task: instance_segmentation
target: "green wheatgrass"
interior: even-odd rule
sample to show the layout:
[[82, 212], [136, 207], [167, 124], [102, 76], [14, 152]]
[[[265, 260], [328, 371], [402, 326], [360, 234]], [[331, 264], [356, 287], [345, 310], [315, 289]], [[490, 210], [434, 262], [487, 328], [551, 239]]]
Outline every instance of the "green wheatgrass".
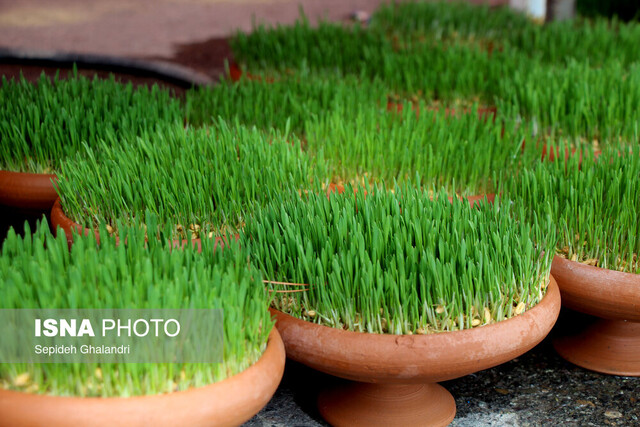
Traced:
[[526, 70], [522, 69], [515, 71], [511, 77], [499, 83], [498, 109], [508, 116], [519, 115], [536, 122], [539, 131], [542, 135], [586, 138], [588, 142], [597, 141], [603, 145], [617, 144], [621, 140], [629, 142], [637, 139], [640, 126], [640, 116], [638, 108], [640, 104], [640, 63], [624, 66], [619, 62], [612, 61], [596, 69], [590, 67], [588, 63], [569, 61], [567, 65], [555, 67], [535, 65]]
[[513, 58], [507, 53], [489, 53], [463, 46], [454, 46], [444, 49], [437, 47], [429, 48], [429, 55], [410, 55], [395, 53], [385, 57], [386, 65], [377, 70], [371, 80], [360, 76], [339, 76], [306, 71], [272, 82], [244, 82], [240, 84], [228, 84], [192, 94], [188, 103], [188, 115], [196, 126], [219, 114], [225, 117], [238, 117], [241, 122], [265, 128], [272, 126], [283, 130], [288, 128], [304, 137], [304, 128], [309, 123], [340, 110], [346, 122], [355, 121], [355, 115], [362, 106], [376, 108], [384, 103], [385, 95], [390, 99], [420, 99], [441, 105], [472, 104], [495, 106], [504, 120], [529, 123], [539, 135], [567, 137], [603, 145], [613, 145], [636, 138], [640, 122], [637, 106], [640, 102], [640, 64], [626, 65], [613, 61], [594, 69], [589, 63], [570, 61], [562, 66], [542, 64], [521, 57]]
[[524, 26], [510, 35], [505, 44], [505, 50], [514, 50], [522, 54], [530, 55], [539, 61], [561, 65], [571, 61], [590, 63], [592, 67], [597, 68], [611, 62], [620, 62], [626, 66], [636, 63], [640, 60], [640, 53], [637, 48], [637, 43], [640, 38], [640, 26], [637, 22], [623, 23], [615, 19], [611, 20], [599, 18], [591, 19], [578, 18], [572, 21], [558, 21], [543, 25], [534, 25]]
[[[390, 47], [383, 37], [377, 37], [369, 41], [352, 40], [348, 37], [338, 43], [328, 44], [316, 42], [315, 38], [331, 29], [337, 33], [326, 37], [339, 39], [346, 30], [334, 23], [317, 29], [306, 27], [305, 33], [293, 28], [290, 35], [281, 39], [278, 35], [278, 31], [286, 31], [286, 27], [270, 31], [262, 30], [264, 37], [238, 36], [244, 43], [237, 56], [242, 60], [242, 49], [256, 50], [255, 55], [265, 55], [255, 62], [247, 58], [245, 66], [252, 74], [269, 73], [279, 69], [281, 74], [294, 75], [301, 70], [307, 69], [354, 76], [363, 79], [380, 81], [392, 92], [415, 94], [420, 90], [428, 97], [438, 99], [481, 96], [489, 102], [499, 79], [509, 75], [510, 70], [516, 68], [519, 58], [508, 55], [496, 57], [478, 46], [444, 46], [440, 44], [420, 46], [420, 50], [408, 52]], [[295, 43], [304, 46], [295, 51], [287, 45], [297, 39]], [[281, 52], [281, 54], [267, 55], [264, 50]], [[359, 29], [366, 34], [375, 34], [371, 31]], [[273, 43], [272, 47], [263, 47], [265, 43]], [[285, 69], [277, 68], [282, 64], [286, 64]], [[248, 41], [242, 37], [252, 37]], [[344, 46], [349, 46], [345, 51]]]
[[326, 114], [339, 107], [353, 109], [358, 105], [364, 103], [376, 106], [385, 103], [389, 91], [381, 82], [363, 80], [355, 76], [341, 76], [335, 73], [312, 71], [308, 69], [301, 69], [290, 75], [283, 75], [273, 80], [251, 80], [244, 78], [238, 83], [225, 80], [214, 86], [188, 92], [186, 102], [186, 115], [190, 124], [196, 126], [209, 124], [219, 116], [231, 121], [235, 119], [244, 124], [257, 126], [262, 129], [274, 128], [284, 131], [288, 129], [302, 137], [306, 121], [316, 116]]
[[[558, 233], [557, 253], [569, 259], [609, 269], [632, 273], [640, 273], [638, 258], [640, 251], [639, 227], [640, 187], [640, 153], [634, 148], [609, 149], [595, 160], [592, 153], [585, 149], [582, 155], [573, 155], [566, 161], [561, 160], [540, 162], [536, 167], [522, 171], [515, 180], [505, 180], [505, 194], [528, 206], [527, 210], [532, 217], [539, 213], [548, 202], [551, 207], [552, 217]], [[559, 153], [566, 153], [569, 148], [564, 144], [560, 144]]]
[[518, 13], [506, 8], [491, 8], [486, 5], [473, 5], [467, 2], [459, 1], [452, 6], [451, 2], [431, 1], [429, 2], [395, 2], [381, 5], [374, 13], [371, 18], [370, 30], [385, 33], [393, 41], [395, 46], [403, 45], [407, 46], [434, 43], [456, 43], [490, 42], [507, 38], [509, 34], [519, 31], [523, 28], [536, 26], [523, 14]]
[[305, 290], [301, 292], [278, 293], [273, 303], [276, 308], [299, 318], [341, 329], [375, 333], [408, 334], [459, 330], [503, 320], [530, 309], [542, 299], [547, 285], [555, 238], [553, 225], [548, 217], [541, 215], [531, 224], [524, 221], [524, 209], [496, 199], [496, 203], [481, 202], [472, 208], [467, 201], [449, 203], [446, 192], [437, 193], [435, 200], [409, 183], [390, 192], [378, 187], [359, 187], [354, 197], [354, 188], [348, 187], [343, 195], [306, 194], [261, 209], [243, 231], [252, 259], [269, 281], [305, 284], [306, 288], [270, 283], [270, 289], [285, 291]]
[[362, 63], [380, 63], [381, 54], [390, 48], [390, 44], [382, 34], [369, 31], [359, 25], [348, 27], [339, 24], [322, 21], [313, 27], [303, 14], [293, 25], [271, 27], [257, 26], [248, 34], [239, 32], [230, 40], [235, 58], [246, 70], [277, 70], [282, 71], [304, 67], [316, 69], [340, 70], [347, 73], [358, 73]]
[[[306, 151], [320, 164], [326, 164], [329, 168], [327, 177], [334, 182], [354, 181], [366, 175], [375, 180], [403, 180], [420, 172], [424, 179], [423, 185], [446, 185], [456, 192], [468, 194], [492, 190], [491, 175], [499, 170], [522, 165], [525, 157], [520, 153], [522, 141], [533, 132], [528, 126], [489, 111], [479, 119], [475, 110], [477, 101], [454, 97], [451, 102], [425, 100], [429, 95], [412, 96], [411, 104], [403, 98], [408, 94], [394, 93], [378, 79], [370, 81], [353, 76], [337, 77], [331, 74], [299, 69], [299, 73], [273, 81], [257, 81], [245, 80], [238, 83], [225, 82], [214, 87], [190, 93], [187, 100], [188, 115], [192, 124], [208, 123], [218, 114], [267, 129], [271, 127], [300, 134]], [[417, 118], [412, 109], [418, 110], [422, 116]]]
[[613, 60], [629, 65], [640, 60], [637, 44], [640, 34], [640, 26], [637, 22], [623, 23], [616, 20], [578, 18], [571, 21], [555, 21], [540, 26], [524, 15], [504, 7], [492, 8], [486, 5], [474, 5], [467, 2], [422, 2], [401, 2], [382, 5], [373, 15], [370, 26], [371, 30], [385, 33], [393, 42], [394, 46], [410, 47], [433, 43], [478, 45], [491, 50], [512, 50], [515, 55], [530, 56], [540, 62], [562, 64], [569, 60], [586, 61], [599, 66]]
[[[324, 161], [333, 180], [337, 182], [358, 182], [358, 177], [367, 176], [373, 181], [402, 182], [421, 174], [420, 185], [426, 187], [445, 187], [451, 192], [466, 195], [494, 192], [493, 174], [521, 167], [538, 154], [531, 154], [532, 145], [522, 152], [522, 142], [532, 131], [525, 126], [506, 121], [494, 112], [478, 112], [478, 105], [450, 107], [433, 106], [422, 101], [411, 103], [405, 101], [392, 106], [391, 111], [387, 111], [387, 106], [363, 105], [350, 112], [338, 106], [330, 113], [309, 120], [305, 131], [309, 150]], [[352, 120], [343, 120], [344, 115], [354, 116]]]
[[281, 193], [311, 189], [313, 170], [307, 156], [302, 153], [299, 139], [276, 131], [265, 132], [217, 119], [211, 127], [200, 129], [185, 129], [181, 126], [167, 127], [126, 140], [126, 144], [115, 145], [109, 138], [96, 149], [88, 147], [81, 153], [63, 163], [59, 174], [58, 187], [63, 212], [74, 221], [89, 229], [103, 223], [114, 229], [118, 220], [128, 224], [147, 210], [157, 215], [162, 223], [174, 225], [180, 237], [231, 233], [240, 228], [251, 213], [252, 206], [279, 198]]
[[264, 351], [273, 323], [268, 311], [269, 297], [258, 271], [247, 263], [247, 255], [236, 243], [213, 253], [213, 239], [202, 239], [202, 255], [188, 245], [182, 250], [169, 248], [170, 243], [151, 238], [144, 244], [145, 230], [141, 227], [121, 229], [121, 239], [126, 238], [127, 244], [116, 245], [103, 228], [99, 247], [93, 234], [86, 236], [74, 235], [74, 244], [70, 251], [63, 233], [55, 239], [44, 222], [33, 233], [27, 228], [23, 239], [11, 229], [3, 245], [0, 260], [0, 308], [19, 308], [221, 308], [224, 314], [224, 362], [217, 364], [128, 364], [102, 363], [0, 364], [0, 386], [7, 389], [63, 396], [81, 396], [122, 397], [170, 392], [214, 383], [241, 372], [257, 361]]
[[41, 173], [55, 173], [64, 159], [75, 154], [85, 143], [92, 146], [109, 135], [114, 142], [124, 137], [134, 136], [163, 123], [175, 124], [183, 122], [180, 101], [171, 97], [169, 91], [155, 86], [150, 89], [116, 82], [113, 77], [106, 80], [96, 78], [92, 79], [77, 75], [75, 71], [67, 80], [50, 79], [43, 75], [35, 85], [22, 78], [17, 80], [7, 80], [3, 77], [0, 94], [0, 168], [15, 171]]
[[[640, 35], [640, 24], [604, 20], [564, 22], [541, 26], [509, 10], [458, 4], [412, 2], [385, 6], [375, 13], [369, 26], [346, 27], [340, 24], [320, 24], [316, 29], [303, 20], [291, 27], [261, 28], [253, 35], [236, 37], [238, 59], [252, 73], [270, 72], [277, 81], [278, 74], [290, 76], [303, 69], [330, 70], [340, 75], [352, 75], [362, 80], [378, 81], [392, 94], [400, 94], [404, 98], [414, 97], [448, 103], [458, 100], [474, 100], [484, 105], [496, 105], [506, 118], [533, 123], [544, 136], [562, 136], [615, 145], [621, 140], [628, 141], [636, 136], [638, 125], [637, 108], [640, 84], [637, 69], [640, 58], [636, 45]], [[324, 43], [317, 39], [324, 38], [341, 42]]]

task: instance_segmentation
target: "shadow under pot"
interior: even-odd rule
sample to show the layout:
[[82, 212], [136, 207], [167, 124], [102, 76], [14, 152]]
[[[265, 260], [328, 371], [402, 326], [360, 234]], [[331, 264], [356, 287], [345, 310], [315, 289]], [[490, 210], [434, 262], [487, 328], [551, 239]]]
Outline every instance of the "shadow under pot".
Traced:
[[322, 372], [348, 380], [320, 392], [317, 400], [319, 412], [333, 426], [360, 426], [419, 425], [446, 426], [455, 418], [456, 406], [453, 396], [436, 382], [454, 379], [504, 363], [526, 352], [543, 340], [555, 323], [560, 310], [560, 294], [555, 281], [551, 275], [547, 292], [539, 304], [522, 314], [500, 322], [465, 330], [419, 335], [374, 334], [342, 330], [305, 321], [272, 309], [277, 321], [276, 326], [282, 337], [288, 358]]
[[557, 352], [568, 361], [581, 367], [602, 373], [625, 376], [640, 376], [640, 275], [601, 268], [580, 263], [555, 256], [552, 263], [551, 272], [556, 279], [562, 295], [562, 306], [590, 316], [576, 321], [567, 320], [562, 322], [554, 336], [553, 344]]

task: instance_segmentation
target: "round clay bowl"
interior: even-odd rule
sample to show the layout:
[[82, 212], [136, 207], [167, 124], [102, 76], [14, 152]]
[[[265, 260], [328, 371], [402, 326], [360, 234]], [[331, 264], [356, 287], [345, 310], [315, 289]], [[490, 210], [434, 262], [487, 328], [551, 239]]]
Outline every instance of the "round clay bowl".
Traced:
[[568, 260], [555, 255], [552, 264], [551, 271], [557, 282], [562, 295], [562, 305], [568, 308], [598, 317], [614, 320], [629, 320], [640, 323], [640, 275], [605, 269]]
[[58, 197], [52, 180], [56, 180], [56, 175], [52, 174], [42, 174], [15, 172], [0, 170], [0, 205], [10, 206], [10, 207], [28, 210], [32, 210], [49, 211], [57, 198]]
[[321, 414], [333, 425], [447, 425], [455, 417], [455, 403], [452, 396], [443, 388], [435, 383], [460, 377], [504, 363], [528, 351], [541, 341], [553, 327], [560, 310], [560, 294], [554, 279], [551, 275], [547, 294], [539, 304], [521, 315], [493, 324], [466, 330], [425, 335], [406, 335], [374, 334], [346, 331], [304, 321], [274, 310], [277, 321], [276, 325], [283, 339], [288, 357], [322, 372], [357, 382], [341, 388], [321, 393], [318, 400]]
[[564, 330], [557, 333], [554, 339], [554, 346], [562, 357], [579, 366], [599, 372], [617, 375], [632, 376], [640, 376], [640, 275], [599, 268], [572, 261], [556, 256], [553, 261], [551, 270], [558, 283], [562, 296], [562, 306], [596, 317], [585, 323], [565, 325]]
[[253, 365], [243, 372], [225, 380], [208, 386], [171, 393], [127, 398], [84, 398], [37, 395], [0, 389], [0, 425], [5, 426], [128, 426], [237, 426], [251, 418], [271, 399], [283, 375], [285, 359], [284, 347], [278, 332], [274, 329], [270, 335], [267, 348], [261, 358]]
[[[61, 207], [59, 198], [57, 198], [51, 210], [51, 225], [55, 233], [59, 227], [65, 232], [69, 246], [73, 245], [73, 230], [86, 236], [93, 231], [76, 223], [65, 215]], [[215, 237], [214, 252], [218, 247], [223, 248], [227, 243], [227, 237]], [[173, 247], [184, 247], [189, 241], [185, 239], [181, 241], [177, 240], [173, 240]], [[198, 248], [199, 253], [201, 250], [201, 241], [199, 237], [191, 240], [193, 246]], [[98, 230], [94, 230], [97, 241], [100, 242], [100, 238]], [[239, 240], [239, 234], [235, 234], [235, 241]], [[116, 244], [119, 244], [119, 238], [116, 236]]]

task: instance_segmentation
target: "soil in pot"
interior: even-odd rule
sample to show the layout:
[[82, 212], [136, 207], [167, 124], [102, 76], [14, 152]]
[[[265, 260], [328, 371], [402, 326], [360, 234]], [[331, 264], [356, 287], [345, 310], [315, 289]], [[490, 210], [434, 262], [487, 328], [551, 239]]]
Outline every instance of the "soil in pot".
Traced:
[[[457, 199], [460, 200], [466, 200], [472, 205], [479, 203], [486, 198], [489, 203], [493, 203], [495, 199], [495, 193], [490, 193], [488, 194], [477, 195], [467, 196], [458, 196]], [[332, 182], [326, 188], [326, 192], [328, 199], [332, 193], [343, 194], [345, 191], [345, 185], [338, 183], [337, 184]], [[358, 190], [358, 185], [353, 187], [354, 194], [357, 194]], [[453, 197], [448, 197], [449, 201], [453, 201]], [[366, 197], [368, 191], [363, 190]]]
[[[63, 211], [60, 204], [60, 199], [56, 199], [50, 214], [52, 228], [56, 234], [58, 230], [62, 230], [65, 234], [69, 247], [73, 244], [74, 234], [80, 234], [86, 236], [92, 233], [94, 234], [98, 242], [100, 242], [100, 234], [97, 229], [93, 230], [83, 227], [67, 217]], [[218, 248], [223, 249], [230, 241], [230, 237], [225, 236], [214, 238], [215, 242], [213, 248], [214, 251]], [[201, 238], [193, 237], [190, 241], [193, 246], [197, 248], [198, 252], [202, 250], [202, 243]], [[173, 241], [173, 247], [183, 247], [189, 244], [189, 239], [176, 240]], [[232, 240], [238, 241], [240, 234], [233, 234]], [[117, 236], [116, 240], [119, 244], [119, 239]]]

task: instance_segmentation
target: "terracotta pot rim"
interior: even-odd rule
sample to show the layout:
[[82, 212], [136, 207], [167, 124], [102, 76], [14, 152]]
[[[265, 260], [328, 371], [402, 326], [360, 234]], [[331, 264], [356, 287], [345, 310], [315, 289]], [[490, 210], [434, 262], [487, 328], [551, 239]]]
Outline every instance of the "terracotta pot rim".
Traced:
[[324, 372], [347, 379], [366, 382], [408, 383], [417, 382], [437, 382], [455, 378], [503, 363], [531, 349], [545, 337], [554, 325], [560, 310], [560, 293], [554, 277], [550, 275], [549, 284], [546, 294], [538, 304], [524, 313], [503, 321], [470, 329], [424, 335], [407, 335], [377, 334], [347, 331], [305, 321], [272, 309], [277, 318], [276, 326], [283, 337], [288, 357]]
[[[266, 404], [275, 391], [283, 375], [285, 358], [284, 345], [275, 326], [270, 333], [265, 351], [256, 362], [242, 372], [218, 382], [204, 386], [168, 393], [127, 397], [86, 397], [39, 395], [23, 392], [0, 389], [0, 412], [19, 425], [32, 425], [43, 422], [50, 410], [56, 410], [56, 418], [46, 420], [54, 425], [62, 425], [72, 421], [96, 422], [101, 425], [108, 425], [115, 420], [127, 420], [135, 425], [145, 425], [154, 418], [161, 425], [171, 425], [180, 420], [183, 415], [198, 425], [205, 425], [211, 422], [213, 415], [225, 420], [224, 425], [231, 425], [244, 422], [256, 413]], [[235, 411], [230, 414], [214, 413], [221, 408], [195, 408], [174, 416], [166, 416], [172, 406], [187, 405], [191, 402], [198, 404], [211, 399], [212, 407], [226, 396], [232, 396], [228, 402], [222, 402], [222, 409]], [[48, 411], [40, 409], [45, 406]], [[28, 414], [32, 411], [38, 414]]]
[[33, 177], [47, 177], [52, 178], [58, 176], [54, 173], [41, 173], [29, 172], [17, 171], [13, 171], [6, 169], [0, 169], [0, 174], [9, 174], [18, 176]]
[[572, 265], [575, 270], [587, 271], [592, 273], [597, 273], [604, 274], [613, 275], [621, 279], [627, 281], [634, 283], [638, 286], [640, 291], [640, 274], [625, 272], [594, 266], [589, 265], [576, 261], [572, 261], [556, 254], [553, 261], [564, 264]]
[[571, 261], [557, 255], [553, 257], [552, 272], [557, 279], [562, 295], [564, 306], [577, 311], [594, 316], [614, 320], [625, 320], [640, 322], [640, 274], [624, 272], [588, 265], [575, 261]]
[[93, 230], [91, 230], [77, 223], [68, 217], [66, 215], [62, 209], [61, 204], [61, 200], [58, 196], [55, 201], [52, 207], [51, 214], [51, 223], [52, 227], [59, 225], [66, 232], [71, 230], [75, 228], [78, 232], [87, 235]]
[[498, 322], [486, 325], [482, 325], [467, 329], [442, 332], [437, 332], [426, 334], [382, 334], [345, 330], [311, 322], [297, 318], [274, 308], [269, 308], [274, 312], [287, 318], [290, 318], [308, 325], [313, 325], [313, 327], [326, 328], [329, 330], [333, 330], [340, 334], [348, 335], [355, 334], [359, 336], [366, 335], [371, 337], [371, 339], [376, 339], [376, 337], [394, 337], [393, 340], [402, 337], [415, 337], [412, 339], [423, 340], [433, 339], [432, 337], [445, 335], [466, 333], [470, 333], [476, 330], [481, 329], [500, 326], [515, 319], [529, 314], [543, 303], [548, 304], [547, 296], [551, 291], [551, 287], [557, 284], [550, 274], [550, 280], [544, 297], [539, 303], [523, 313]]
[[56, 190], [55, 186], [51, 181], [57, 179], [57, 174], [50, 174], [12, 171], [6, 170], [0, 170], [0, 205], [3, 205], [20, 208], [34, 209], [48, 211], [51, 207], [58, 196]]

